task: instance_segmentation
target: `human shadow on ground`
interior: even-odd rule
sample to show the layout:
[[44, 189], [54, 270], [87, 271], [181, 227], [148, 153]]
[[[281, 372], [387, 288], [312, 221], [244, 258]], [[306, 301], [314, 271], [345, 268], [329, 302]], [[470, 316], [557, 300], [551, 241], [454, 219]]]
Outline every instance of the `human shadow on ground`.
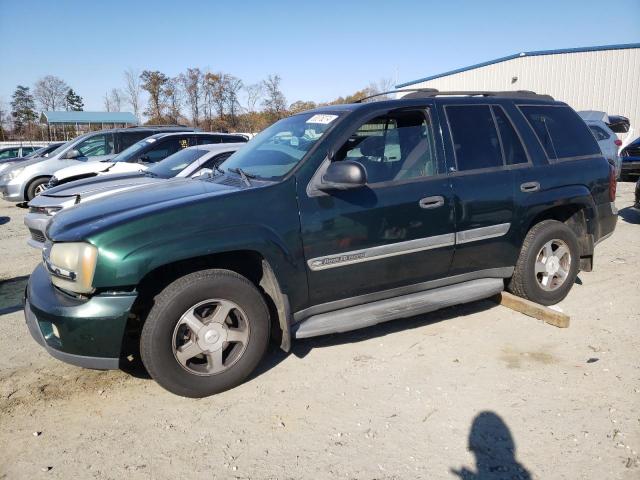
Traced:
[[0, 315], [7, 314], [22, 310], [22, 301], [24, 293], [29, 277], [28, 275], [24, 276], [18, 277], [7, 280], [0, 281]]
[[621, 219], [627, 223], [634, 224], [640, 224], [640, 211], [637, 210], [631, 207], [627, 207], [619, 210], [618, 214]]
[[4, 216], [0, 216], [0, 225], [3, 225], [10, 222], [10, 217]]
[[468, 450], [472, 452], [475, 458], [475, 472], [464, 467], [459, 469], [451, 468], [451, 473], [463, 480], [532, 480], [532, 474], [516, 460], [516, 445], [509, 428], [499, 415], [490, 411], [483, 411], [474, 418], [468, 438]]

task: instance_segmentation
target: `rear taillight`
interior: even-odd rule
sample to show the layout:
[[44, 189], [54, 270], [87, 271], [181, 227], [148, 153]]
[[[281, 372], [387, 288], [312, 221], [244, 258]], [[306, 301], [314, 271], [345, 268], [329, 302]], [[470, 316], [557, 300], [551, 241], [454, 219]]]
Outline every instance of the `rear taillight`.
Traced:
[[622, 141], [620, 139], [616, 139], [614, 142], [616, 146], [620, 147], [622, 145]]
[[609, 164], [609, 171], [610, 169], [609, 178], [609, 198], [611, 202], [614, 202], [616, 197], [616, 192], [617, 184], [616, 177], [615, 168], [613, 165]]

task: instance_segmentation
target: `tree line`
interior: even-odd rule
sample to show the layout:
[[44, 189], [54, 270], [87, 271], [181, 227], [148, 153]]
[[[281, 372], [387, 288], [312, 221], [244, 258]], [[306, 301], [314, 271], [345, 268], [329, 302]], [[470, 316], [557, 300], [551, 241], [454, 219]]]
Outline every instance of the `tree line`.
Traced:
[[[214, 72], [193, 67], [173, 77], [157, 70], [138, 71], [131, 69], [124, 70], [122, 86], [108, 90], [103, 97], [104, 110], [108, 112], [130, 111], [140, 120], [145, 119], [145, 124], [182, 124], [201, 128], [207, 131], [242, 132], [257, 132], [283, 117], [319, 106], [353, 102], [374, 94], [392, 89], [393, 83], [388, 79], [371, 82], [368, 86], [349, 95], [323, 103], [301, 100], [289, 104], [281, 88], [282, 78], [276, 74], [270, 74], [262, 81], [246, 85], [240, 78], [226, 72]], [[0, 139], [43, 139], [44, 129], [38, 128], [38, 111], [53, 111], [58, 110], [83, 111], [85, 101], [64, 80], [48, 74], [36, 82], [32, 89], [24, 85], [18, 85], [11, 98], [9, 111], [3, 111], [0, 104]]]

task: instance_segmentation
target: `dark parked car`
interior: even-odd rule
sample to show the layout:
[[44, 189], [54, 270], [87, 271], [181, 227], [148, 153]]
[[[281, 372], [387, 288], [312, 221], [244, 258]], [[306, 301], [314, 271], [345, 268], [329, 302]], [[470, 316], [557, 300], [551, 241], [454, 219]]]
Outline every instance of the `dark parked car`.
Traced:
[[640, 175], [640, 137], [639, 137], [624, 148], [620, 154], [622, 160], [621, 165], [622, 172], [621, 177], [622, 180], [630, 180], [631, 175], [632, 176]]
[[65, 143], [63, 142], [57, 142], [49, 144], [48, 146], [39, 148], [33, 151], [27, 155], [22, 157], [19, 156], [13, 157], [4, 158], [0, 160], [0, 172], [4, 171], [3, 170], [12, 166], [17, 162], [28, 160], [35, 158], [39, 158], [44, 159], [48, 157], [48, 155], [59, 147]]
[[267, 128], [224, 162], [213, 178], [168, 180], [159, 185], [112, 195], [105, 201], [86, 202], [60, 212], [49, 222], [42, 264], [30, 275], [24, 312], [31, 335], [55, 357], [77, 365], [101, 369], [115, 368], [139, 347], [142, 360], [151, 376], [163, 387], [182, 396], [203, 397], [238, 385], [258, 366], [272, 334], [287, 351], [293, 339], [346, 331], [491, 296], [505, 289], [547, 306], [561, 301], [572, 288], [578, 272], [592, 270], [595, 246], [613, 233], [616, 223], [614, 168], [603, 156], [589, 128], [568, 105], [530, 92], [477, 92], [467, 95], [415, 90], [403, 99], [323, 107], [286, 118]]
[[30, 154], [39, 149], [43, 146], [36, 146], [30, 145], [28, 146], [18, 146], [12, 147], [0, 148], [0, 160], [3, 160], [11, 158], [18, 158], [25, 157]]

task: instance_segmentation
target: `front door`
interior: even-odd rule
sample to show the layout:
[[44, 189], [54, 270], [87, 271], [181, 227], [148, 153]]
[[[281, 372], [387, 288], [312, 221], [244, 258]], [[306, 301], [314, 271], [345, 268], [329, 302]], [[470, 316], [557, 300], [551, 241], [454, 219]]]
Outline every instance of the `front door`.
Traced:
[[[344, 191], [322, 192], [299, 185], [300, 216], [311, 304], [316, 305], [343, 299], [351, 299], [375, 292], [407, 286], [446, 276], [452, 258], [454, 237], [452, 194], [449, 178], [444, 173], [443, 154], [433, 126], [430, 108], [413, 108], [385, 112], [361, 124], [337, 151], [332, 161], [350, 160], [360, 162], [367, 170], [368, 184], [364, 187]], [[314, 178], [323, 172], [322, 166]], [[358, 303], [373, 299], [369, 297]]]

